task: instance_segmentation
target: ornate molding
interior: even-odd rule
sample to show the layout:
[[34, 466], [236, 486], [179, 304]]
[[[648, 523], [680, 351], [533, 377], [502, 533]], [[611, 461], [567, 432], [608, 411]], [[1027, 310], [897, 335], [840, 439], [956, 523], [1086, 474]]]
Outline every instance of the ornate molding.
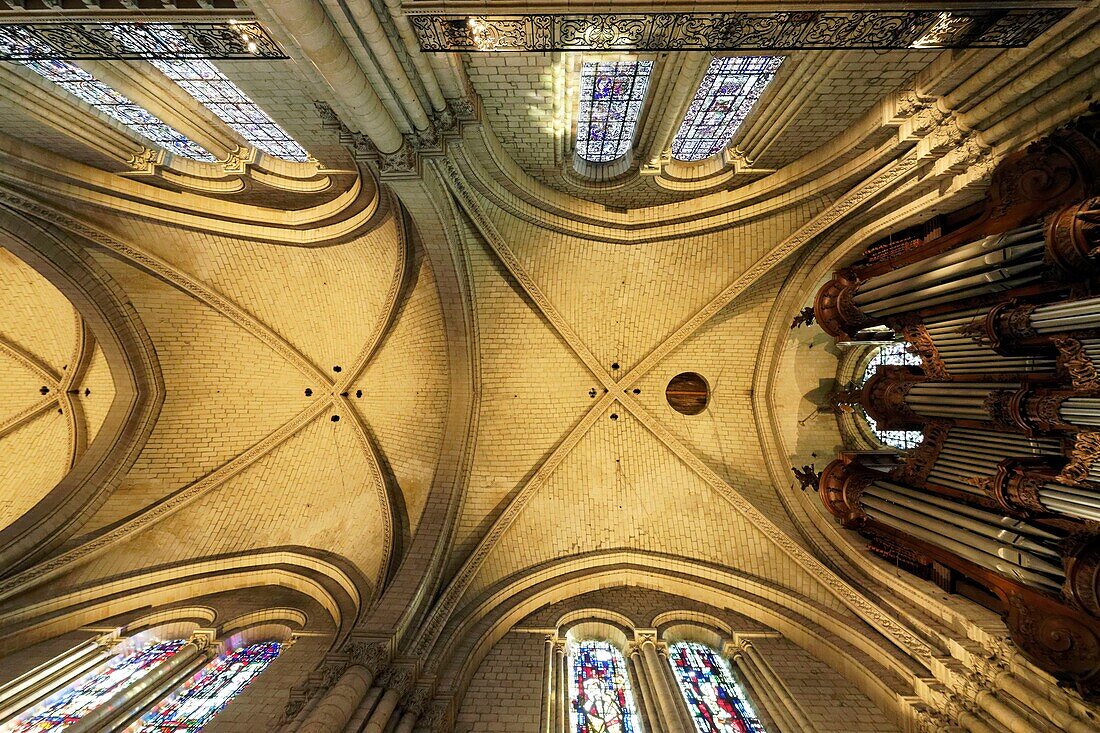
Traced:
[[1100, 460], [1100, 433], [1083, 431], [1075, 434], [1073, 447], [1069, 452], [1069, 460], [1056, 477], [1057, 482], [1075, 486], [1084, 486], [1089, 479], [1090, 468]]
[[183, 39], [183, 43], [165, 42], [157, 32], [118, 32], [128, 27], [133, 28], [135, 23], [107, 22], [27, 22], [15, 24], [0, 24], [0, 60], [14, 61], [52, 59], [87, 60], [215, 59], [285, 59], [289, 58], [254, 17], [236, 20], [209, 22], [157, 21], [157, 27], [171, 30]]
[[1079, 391], [1090, 393], [1100, 392], [1100, 375], [1080, 341], [1074, 338], [1066, 337], [1054, 337], [1053, 342], [1058, 351], [1058, 366], [1069, 378], [1074, 388]]
[[699, 13], [651, 13], [471, 16], [450, 14], [409, 14], [421, 51], [610, 51], [729, 50], [890, 49], [988, 47], [1024, 47], [1070, 11], [1061, 9], [1019, 9], [1000, 14], [985, 10], [939, 11], [845, 10]]

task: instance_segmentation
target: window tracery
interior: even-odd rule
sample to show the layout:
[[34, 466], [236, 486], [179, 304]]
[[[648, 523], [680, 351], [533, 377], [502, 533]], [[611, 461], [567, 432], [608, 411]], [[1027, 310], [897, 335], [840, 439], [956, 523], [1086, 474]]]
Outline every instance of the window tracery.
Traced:
[[[880, 366], [887, 365], [908, 365], [921, 366], [921, 358], [907, 350], [905, 342], [897, 342], [880, 347], [876, 350], [866, 368], [860, 384], [865, 384], [877, 371]], [[923, 432], [908, 430], [886, 430], [880, 429], [872, 418], [864, 413], [863, 415], [876, 438], [886, 445], [901, 450], [908, 450], [914, 448], [922, 442], [924, 437]]]
[[782, 57], [729, 56], [713, 58], [698, 88], [672, 144], [672, 157], [680, 161], [691, 162], [703, 160], [719, 152], [727, 146], [773, 78], [783, 61]]
[[698, 733], [766, 733], [747, 697], [725, 661], [707, 646], [693, 642], [680, 642], [671, 645], [669, 651], [669, 661]]
[[582, 66], [580, 84], [580, 101], [575, 149], [579, 158], [594, 163], [611, 162], [624, 156], [631, 148], [636, 126], [643, 107], [653, 62], [645, 61], [586, 62]]
[[204, 162], [216, 162], [215, 157], [201, 146], [136, 103], [74, 64], [60, 60], [29, 60], [17, 62], [102, 112], [112, 117], [130, 129], [176, 155]]
[[169, 697], [128, 729], [128, 733], [178, 733], [198, 731], [275, 660], [282, 649], [281, 643], [270, 641], [250, 645], [212, 662], [176, 694]]
[[[309, 153], [210, 61], [194, 58], [175, 58], [171, 59], [149, 59], [153, 65], [197, 101], [215, 114], [253, 146], [275, 157], [294, 162], [307, 162], [310, 158]], [[169, 28], [156, 28], [156, 41], [181, 54], [194, 51], [194, 46], [183, 34]], [[134, 24], [120, 24], [115, 32], [132, 40], [137, 46], [152, 38], [150, 27]]]
[[61, 731], [104, 703], [118, 691], [136, 682], [171, 657], [185, 644], [185, 640], [178, 639], [151, 644], [133, 652], [120, 654], [100, 665], [64, 689], [0, 728], [1, 733], [38, 733], [44, 731]]
[[[122, 94], [73, 63], [57, 59], [27, 59], [14, 62], [27, 68], [165, 149], [176, 155], [205, 162], [215, 162], [215, 157], [201, 146]], [[0, 38], [0, 53], [7, 55], [47, 53], [51, 50], [41, 41], [27, 34], [2, 34]]]
[[572, 729], [575, 733], [642, 733], [636, 724], [636, 712], [624, 657], [613, 645], [605, 641], [588, 641], [570, 644], [570, 659], [572, 671], [570, 696]]

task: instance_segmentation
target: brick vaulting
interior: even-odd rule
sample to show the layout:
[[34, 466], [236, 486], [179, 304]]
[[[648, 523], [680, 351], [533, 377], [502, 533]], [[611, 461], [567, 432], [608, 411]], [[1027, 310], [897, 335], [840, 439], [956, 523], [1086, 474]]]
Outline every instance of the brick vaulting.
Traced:
[[[670, 672], [653, 668], [647, 646], [698, 640], [731, 659], [767, 733], [1100, 731], [1095, 696], [1065, 687], [1015, 647], [997, 610], [942, 588], [871, 552], [857, 532], [840, 527], [790, 468], [825, 464], [853, 442], [855, 419], [826, 410], [827, 396], [859, 359], [816, 326], [790, 328], [822, 284], [876, 241], [985, 201], [994, 169], [1010, 155], [1088, 113], [1100, 84], [1100, 16], [1093, 1], [1038, 2], [988, 1], [986, 10], [1032, 29], [1014, 41], [869, 46], [854, 36], [828, 47], [637, 50], [625, 34], [609, 48], [502, 49], [500, 19], [579, 12], [571, 3], [401, 0], [82, 3], [0, 2], [0, 110], [0, 732], [31, 697], [3, 686], [88, 640], [153, 632], [170, 639], [206, 632], [224, 654], [248, 641], [280, 640], [281, 655], [202, 730], [210, 731], [604, 733], [603, 727], [579, 728], [555, 649], [591, 637], [621, 648], [638, 697], [634, 733], [694, 732]], [[79, 58], [43, 45], [52, 61], [19, 59], [13, 29], [62, 22], [133, 24], [157, 21], [162, 34], [207, 21], [233, 36], [256, 25], [282, 56], [205, 59], [276, 132], [305, 151], [297, 160], [225, 118], [171, 75], [192, 58]], [[740, 111], [744, 118], [707, 158], [686, 162], [672, 153], [697, 89], [712, 79], [711, 63], [729, 57], [782, 56], [776, 73]], [[624, 154], [609, 162], [583, 160], [576, 147], [586, 117], [585, 69], [651, 61], [648, 85]], [[590, 13], [800, 12], [807, 3], [613, 3]], [[685, 371], [703, 377], [706, 407], [691, 416], [674, 408], [665, 387]], [[950, 3], [853, 0], [830, 9], [950, 16]], [[424, 48], [424, 18], [459, 15], [464, 51]], [[157, 123], [129, 124], [87, 93], [88, 80], [104, 84]], [[47, 63], [64, 64], [84, 87], [48, 76]], [[126, 730], [118, 716], [87, 730]], [[180, 138], [209, 154], [187, 157]]]

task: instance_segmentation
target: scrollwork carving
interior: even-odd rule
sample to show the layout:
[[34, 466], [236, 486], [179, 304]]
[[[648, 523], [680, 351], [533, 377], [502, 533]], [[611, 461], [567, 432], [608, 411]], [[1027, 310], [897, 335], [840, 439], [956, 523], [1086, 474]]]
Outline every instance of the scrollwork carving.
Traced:
[[1059, 353], [1058, 362], [1059, 367], [1069, 378], [1074, 387], [1080, 391], [1092, 393], [1100, 392], [1100, 376], [1089, 355], [1080, 341], [1074, 338], [1066, 337], [1053, 338], [1053, 342]]
[[1077, 486], [1083, 486], [1088, 479], [1090, 471], [1093, 465], [1100, 461], [1100, 433], [1088, 431], [1077, 432], [1074, 438], [1074, 444], [1070, 452], [1068, 461], [1056, 478], [1056, 482]]
[[892, 476], [902, 483], [919, 486], [924, 484], [949, 434], [949, 425], [941, 421], [927, 421], [923, 427], [924, 439], [916, 448], [910, 450], [903, 460], [903, 464], [891, 472]]

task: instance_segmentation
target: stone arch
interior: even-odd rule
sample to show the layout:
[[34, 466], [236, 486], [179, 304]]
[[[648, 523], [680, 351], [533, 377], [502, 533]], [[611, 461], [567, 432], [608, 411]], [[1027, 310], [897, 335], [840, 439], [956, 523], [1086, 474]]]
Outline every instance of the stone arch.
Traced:
[[78, 530], [120, 482], [141, 451], [157, 419], [163, 399], [163, 383], [157, 357], [141, 319], [121, 289], [91, 257], [83, 241], [48, 224], [0, 208], [0, 244], [41, 274], [68, 299], [83, 319], [106, 356], [116, 394], [101, 429], [63, 479], [24, 514], [0, 531], [0, 566], [8, 574], [41, 559]]
[[464, 621], [452, 624], [432, 655], [440, 659], [440, 691], [450, 695], [451, 708], [458, 709], [474, 674], [492, 647], [525, 616], [544, 606], [588, 592], [615, 587], [635, 587], [657, 590], [739, 613], [772, 629], [839, 674], [902, 727], [915, 715], [915, 688], [927, 673], [918, 661], [901, 655], [893, 643], [864, 625], [833, 617], [817, 606], [799, 604], [793, 594], [776, 593], [775, 587], [737, 579], [720, 572], [715, 577], [713, 568], [691, 567], [684, 561], [653, 557], [627, 559], [618, 552], [595, 557], [569, 558], [555, 564], [554, 572], [517, 575], [502, 582], [490, 598], [460, 614]]

